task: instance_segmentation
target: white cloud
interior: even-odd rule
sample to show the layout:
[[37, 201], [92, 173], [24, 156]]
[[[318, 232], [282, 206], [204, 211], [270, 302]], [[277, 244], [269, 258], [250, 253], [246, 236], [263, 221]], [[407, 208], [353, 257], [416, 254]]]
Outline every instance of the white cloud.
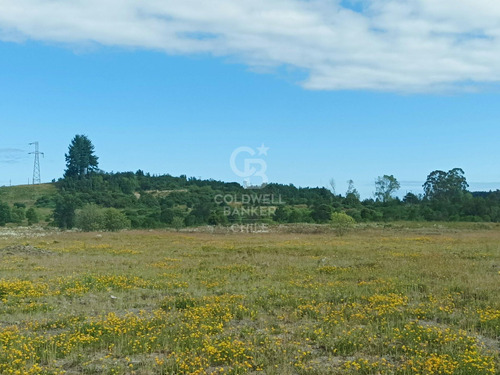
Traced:
[[172, 54], [209, 53], [218, 56], [227, 56], [253, 67], [287, 66], [307, 72], [307, 79], [301, 83], [305, 88], [322, 90], [361, 89], [406, 92], [421, 92], [471, 89], [500, 81], [500, 2], [493, 0], [358, 0], [351, 1], [358, 10], [349, 9], [339, 1], [330, 0], [80, 0], [0, 0], [0, 39], [12, 41], [28, 39], [76, 45], [89, 42], [104, 45], [160, 50]]

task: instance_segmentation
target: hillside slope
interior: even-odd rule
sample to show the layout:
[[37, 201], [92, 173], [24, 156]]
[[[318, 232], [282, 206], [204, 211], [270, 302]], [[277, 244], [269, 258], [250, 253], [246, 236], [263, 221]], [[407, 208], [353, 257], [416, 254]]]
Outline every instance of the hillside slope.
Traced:
[[46, 184], [32, 185], [23, 185], [4, 187], [0, 187], [0, 200], [12, 206], [15, 203], [24, 203], [28, 207], [34, 206], [36, 200], [42, 196], [54, 196], [58, 193], [54, 183], [47, 183]]
[[[13, 210], [14, 204], [24, 204], [25, 207], [23, 211], [32, 207], [35, 207], [40, 221], [40, 224], [51, 220], [53, 206], [47, 205], [39, 205], [35, 206], [35, 204], [42, 196], [44, 200], [51, 202], [57, 194], [57, 189], [54, 183], [45, 183], [47, 184], [31, 185], [22, 185], [5, 187], [0, 187], [0, 202], [7, 203]], [[28, 223], [23, 213], [23, 218], [15, 224], [10, 225], [19, 225], [24, 226]]]

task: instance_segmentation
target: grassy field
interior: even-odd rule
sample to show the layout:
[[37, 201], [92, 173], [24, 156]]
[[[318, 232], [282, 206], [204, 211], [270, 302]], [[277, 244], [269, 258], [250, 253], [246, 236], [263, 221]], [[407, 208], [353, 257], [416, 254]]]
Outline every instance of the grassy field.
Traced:
[[114, 233], [71, 233], [43, 232], [0, 235], [0, 374], [277, 374], [499, 374], [500, 298], [500, 228], [489, 225], [490, 229], [422, 228], [363, 228], [340, 238], [331, 233], [315, 234], [274, 233], [252, 234], [219, 234], [153, 231]]

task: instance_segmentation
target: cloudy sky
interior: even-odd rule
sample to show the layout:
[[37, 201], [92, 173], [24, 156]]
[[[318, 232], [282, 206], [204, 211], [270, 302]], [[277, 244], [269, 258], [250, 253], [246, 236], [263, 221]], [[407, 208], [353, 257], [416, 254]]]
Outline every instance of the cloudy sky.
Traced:
[[346, 180], [352, 178], [365, 198], [373, 192], [373, 182], [378, 175], [393, 174], [402, 182], [404, 191], [418, 191], [427, 174], [436, 169], [463, 168], [473, 189], [500, 189], [498, 138], [500, 62], [500, 3], [492, 0], [381, 0], [377, 1], [285, 0], [0, 0], [0, 185], [26, 183], [33, 170], [29, 143], [37, 139], [46, 156], [42, 161], [42, 179], [46, 181], [62, 176], [66, 149], [74, 134], [87, 134], [95, 145], [103, 170], [112, 171], [143, 169], [155, 173], [183, 174], [231, 181], [240, 179], [228, 165], [232, 151], [243, 145], [256, 150], [263, 144], [270, 149], [265, 158], [269, 180], [306, 186], [327, 185], [331, 178], [336, 179], [339, 192], [345, 191]]

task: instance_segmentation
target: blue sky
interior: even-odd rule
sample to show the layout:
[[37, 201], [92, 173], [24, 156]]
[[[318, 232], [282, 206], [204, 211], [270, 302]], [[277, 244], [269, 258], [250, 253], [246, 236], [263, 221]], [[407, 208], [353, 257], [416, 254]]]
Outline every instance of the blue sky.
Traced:
[[[424, 30], [421, 35], [413, 35], [389, 17], [406, 11], [393, 8], [397, 2], [386, 1], [388, 9], [351, 10], [343, 4], [332, 10], [326, 1], [312, 2], [317, 8], [303, 7], [301, 1], [253, 2], [259, 25], [234, 33], [232, 23], [225, 28], [222, 20], [238, 18], [239, 10], [222, 0], [212, 2], [216, 9], [211, 18], [202, 20], [167, 0], [148, 10], [159, 17], [169, 13], [174, 21], [146, 21], [129, 16], [115, 20], [127, 26], [120, 34], [102, 26], [94, 15], [94, 9], [77, 9], [80, 16], [70, 22], [74, 9], [45, 9], [45, 3], [34, 0], [0, 1], [0, 185], [26, 184], [34, 166], [29, 143], [38, 140], [45, 157], [40, 161], [43, 182], [61, 177], [65, 167], [64, 155], [74, 134], [86, 134], [92, 141], [104, 171], [144, 170], [157, 174], [165, 173], [242, 182], [229, 165], [230, 156], [237, 147], [270, 147], [264, 158], [269, 181], [306, 186], [328, 186], [329, 179], [335, 179], [338, 193], [344, 194], [350, 178], [365, 199], [373, 195], [375, 177], [392, 173], [402, 184], [401, 192], [419, 192], [427, 175], [435, 169], [463, 168], [472, 190], [500, 189], [499, 147], [500, 129], [497, 123], [500, 113], [496, 60], [484, 51], [496, 45], [496, 28], [473, 17], [465, 23], [471, 29], [453, 30], [462, 14], [449, 17], [449, 31], [455, 36], [442, 39]], [[334, 39], [320, 43], [323, 29], [332, 34], [343, 32], [346, 40], [355, 41], [360, 47], [374, 44], [380, 60], [373, 59]], [[386, 26], [389, 40], [378, 39], [378, 32], [347, 30], [343, 25], [361, 25]], [[422, 39], [412, 48], [395, 45], [391, 55], [384, 45], [399, 38]], [[443, 10], [430, 7], [420, 15], [422, 22], [438, 28], [432, 21]], [[488, 46], [468, 33], [484, 23], [483, 34], [491, 32]], [[277, 6], [281, 12], [277, 20], [257, 12], [260, 5], [264, 11]], [[77, 27], [80, 19], [88, 16], [95, 24]], [[104, 14], [118, 4], [108, 0], [96, 4], [105, 4]], [[17, 8], [34, 13], [20, 19]], [[177, 27], [175, 38], [168, 35], [167, 26]], [[295, 32], [288, 27], [293, 21], [303, 26]], [[483, 1], [475, 2], [479, 19]], [[465, 37], [472, 44], [456, 46]], [[319, 15], [329, 18], [317, 24]], [[68, 23], [57, 25], [62, 16]], [[428, 53], [415, 59], [416, 52]]]

